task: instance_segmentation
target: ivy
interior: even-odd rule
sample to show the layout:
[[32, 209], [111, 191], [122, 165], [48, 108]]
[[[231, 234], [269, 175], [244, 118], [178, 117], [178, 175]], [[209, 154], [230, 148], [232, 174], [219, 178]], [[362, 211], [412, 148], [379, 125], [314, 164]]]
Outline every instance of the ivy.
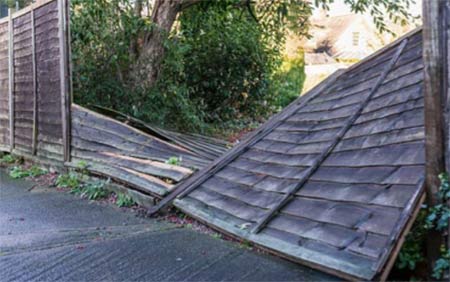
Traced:
[[[449, 177], [448, 173], [443, 173], [439, 175], [441, 183], [438, 193], [439, 200], [440, 204], [430, 207], [428, 215], [425, 222], [426, 229], [434, 229], [438, 231], [444, 232], [448, 228], [449, 224], [450, 216], [450, 209], [447, 205], [450, 199], [450, 186]], [[442, 253], [441, 258], [436, 261], [434, 269], [432, 274], [434, 278], [439, 279], [443, 278], [444, 274], [450, 269], [450, 250], [443, 246], [441, 252]]]
[[[411, 232], [407, 236], [396, 263], [396, 268], [400, 270], [405, 269], [412, 271], [415, 270], [418, 264], [424, 261], [425, 245], [426, 238], [428, 230], [436, 230], [445, 234], [449, 226], [450, 214], [450, 209], [446, 204], [450, 199], [450, 186], [449, 175], [446, 173], [441, 173], [439, 177], [441, 184], [437, 194], [440, 204], [428, 208], [424, 205], [424, 209], [420, 212]], [[437, 279], [441, 279], [450, 267], [450, 251], [444, 246], [442, 246], [441, 257], [436, 261], [432, 276]]]

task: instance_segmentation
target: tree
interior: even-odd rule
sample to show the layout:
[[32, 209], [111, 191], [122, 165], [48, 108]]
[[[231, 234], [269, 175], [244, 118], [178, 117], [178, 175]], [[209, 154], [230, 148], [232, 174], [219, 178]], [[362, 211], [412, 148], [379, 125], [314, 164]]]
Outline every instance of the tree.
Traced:
[[[223, 0], [234, 5], [238, 9], [246, 10], [255, 20], [255, 24], [260, 24], [267, 29], [269, 33], [276, 34], [278, 41], [283, 41], [286, 29], [291, 29], [302, 35], [307, 35], [308, 20], [312, 13], [314, 7], [321, 7], [325, 9], [329, 9], [329, 4], [333, 2], [332, 0], [317, 0], [313, 1], [301, 0]], [[148, 86], [152, 86], [156, 83], [161, 67], [161, 63], [165, 53], [164, 46], [164, 42], [172, 29], [179, 13], [195, 5], [201, 4], [206, 8], [212, 1], [190, 0], [155, 0], [151, 17], [153, 28], [145, 35], [144, 42], [135, 71], [139, 80], [144, 80]], [[344, 0], [344, 3], [351, 7], [352, 12], [363, 13], [367, 12], [372, 15], [374, 22], [380, 31], [389, 31], [384, 21], [386, 12], [394, 22], [404, 22], [411, 16], [408, 10], [411, 4], [415, 0]], [[136, 0], [136, 6], [142, 1]]]
[[5, 3], [8, 7], [12, 8], [16, 8], [17, 3], [19, 7], [19, 8], [23, 8], [27, 6], [33, 2], [35, 2], [32, 0], [0, 0], [0, 4], [4, 5]]

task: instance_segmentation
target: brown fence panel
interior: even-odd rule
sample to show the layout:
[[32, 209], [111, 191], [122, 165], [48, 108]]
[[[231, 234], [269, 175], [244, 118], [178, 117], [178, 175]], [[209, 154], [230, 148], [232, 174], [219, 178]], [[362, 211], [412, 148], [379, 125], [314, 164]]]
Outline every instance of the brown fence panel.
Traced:
[[33, 146], [34, 103], [33, 76], [33, 59], [31, 14], [27, 13], [13, 20], [14, 35], [13, 46], [14, 53], [13, 57], [14, 65], [14, 146], [16, 150], [26, 153], [31, 154]]
[[67, 0], [37, 0], [34, 4], [9, 16], [9, 19], [0, 20], [0, 151], [11, 151], [16, 154], [28, 157], [36, 156], [40, 160], [50, 162], [56, 161], [61, 163], [69, 160], [70, 152], [70, 138], [69, 134], [70, 126], [70, 75], [69, 62]]
[[53, 1], [46, 5], [38, 8], [35, 11], [36, 66], [38, 107], [37, 122], [38, 131], [37, 144], [37, 155], [51, 159], [62, 160], [64, 151], [63, 146], [63, 134], [62, 130], [63, 126], [61, 92], [60, 61], [60, 52], [58, 8], [58, 1]]
[[0, 150], [9, 151], [10, 147], [9, 128], [9, 77], [8, 56], [9, 50], [8, 46], [9, 42], [9, 32], [8, 34], [9, 25], [7, 21], [0, 23]]

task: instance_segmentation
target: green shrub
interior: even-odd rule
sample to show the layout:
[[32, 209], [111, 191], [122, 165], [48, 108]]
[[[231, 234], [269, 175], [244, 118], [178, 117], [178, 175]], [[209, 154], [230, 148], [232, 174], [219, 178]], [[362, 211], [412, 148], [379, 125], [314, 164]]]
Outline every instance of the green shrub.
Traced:
[[274, 99], [273, 105], [277, 107], [280, 110], [288, 105], [297, 98], [299, 97], [302, 92], [303, 87], [306, 77], [304, 69], [304, 55], [302, 51], [297, 58], [285, 58], [279, 70], [275, 74], [271, 83], [270, 91], [272, 92], [272, 96]]
[[[426, 244], [427, 230], [435, 230], [444, 232], [448, 227], [450, 216], [450, 210], [445, 204], [439, 204], [432, 207], [428, 207], [419, 213], [413, 228], [407, 236], [396, 262], [396, 267], [399, 269], [409, 269], [410, 271], [415, 270], [418, 263], [424, 261]], [[441, 279], [443, 275], [450, 267], [450, 251], [444, 246], [442, 246], [442, 254], [441, 258], [437, 260], [432, 274], [434, 278]], [[450, 201], [450, 185], [448, 173], [444, 173], [439, 176], [441, 183], [438, 194], [439, 200], [443, 203]]]
[[130, 53], [131, 42], [153, 27], [148, 19], [135, 17], [131, 0], [93, 1], [73, 0], [71, 22], [74, 69], [74, 91], [75, 101], [82, 105], [98, 104], [118, 110], [151, 123], [184, 131], [194, 131], [206, 133], [219, 130], [224, 132], [234, 128], [243, 129], [254, 123], [259, 123], [276, 111], [285, 106], [301, 92], [302, 66], [299, 61], [285, 63], [280, 71], [281, 57], [281, 48], [283, 41], [279, 28], [268, 22], [257, 23], [247, 10], [236, 8], [238, 0], [205, 1], [186, 10], [180, 14], [177, 27], [165, 43], [166, 53], [160, 69], [157, 83], [151, 89], [146, 86], [145, 79], [139, 80], [131, 77], [131, 71], [136, 64], [136, 59]]
[[[142, 18], [135, 16], [133, 8], [133, 2], [128, 0], [71, 0], [71, 35], [72, 39], [71, 46], [72, 50], [74, 87], [74, 100], [82, 105], [99, 104], [129, 113], [134, 105], [130, 99], [131, 94], [128, 87], [130, 69], [136, 60], [130, 53], [130, 43], [142, 32], [150, 28], [149, 22]], [[130, 103], [123, 103], [126, 99]]]

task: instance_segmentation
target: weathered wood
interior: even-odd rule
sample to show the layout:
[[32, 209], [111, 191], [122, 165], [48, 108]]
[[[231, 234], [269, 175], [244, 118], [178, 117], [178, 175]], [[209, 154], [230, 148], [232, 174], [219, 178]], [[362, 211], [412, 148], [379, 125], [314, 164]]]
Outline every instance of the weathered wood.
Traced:
[[[108, 177], [121, 183], [129, 185], [142, 192], [150, 194], [156, 197], [161, 198], [168, 194], [172, 189], [172, 185], [166, 183], [160, 179], [125, 168], [109, 165], [104, 165], [99, 163], [93, 162], [88, 162], [88, 167], [87, 168], [91, 173], [100, 175], [106, 177]], [[78, 162], [86, 160], [73, 157], [71, 163], [65, 163], [67, 166], [76, 168]]]
[[35, 30], [35, 17], [34, 10], [31, 10], [30, 14], [31, 18], [31, 27], [32, 49], [32, 61], [33, 83], [33, 100], [34, 104], [33, 111], [33, 135], [32, 154], [36, 156], [37, 147], [38, 125], [38, 101], [37, 84], [37, 80], [36, 57], [36, 53]]
[[70, 161], [70, 96], [69, 98], [70, 93], [68, 77], [68, 68], [67, 27], [66, 4], [66, 0], [58, 0], [58, 5], [59, 35], [60, 65], [60, 79], [61, 101], [62, 125], [62, 137], [64, 149], [64, 161], [66, 162]]
[[95, 106], [93, 107], [101, 113], [119, 120], [147, 133], [162, 139], [162, 140], [171, 142], [193, 153], [211, 161], [225, 153], [230, 145], [227, 142], [213, 138], [204, 136], [184, 134], [162, 129], [151, 125], [135, 118], [126, 115], [117, 111], [99, 106]]
[[10, 9], [8, 10], [9, 16], [9, 22], [8, 20], [9, 28], [9, 42], [8, 40], [9, 46], [9, 61], [8, 59], [9, 68], [8, 66], [9, 74], [8, 76], [9, 78], [9, 123], [10, 139], [9, 137], [10, 145], [10, 150], [11, 152], [14, 148], [14, 109], [15, 111], [14, 104], [14, 31], [12, 14], [12, 10]]
[[[440, 185], [439, 174], [445, 171], [445, 151], [443, 103], [445, 93], [443, 71], [443, 54], [442, 43], [443, 27], [442, 25], [444, 17], [442, 13], [445, 1], [423, 0], [423, 47], [424, 69], [424, 93], [425, 105], [424, 109], [425, 115], [426, 171], [425, 185], [427, 193], [427, 203], [430, 208], [439, 203], [438, 194]], [[436, 231], [430, 231], [427, 237], [427, 247], [428, 271], [430, 278], [436, 261], [440, 256], [440, 247], [442, 243], [442, 235]]]
[[262, 220], [257, 223], [252, 229], [252, 233], [256, 233], [260, 232], [276, 213], [290, 201], [295, 193], [302, 188], [307, 181], [318, 169], [332, 151], [338, 144], [344, 136], [353, 125], [369, 102], [372, 97], [381, 85], [388, 74], [396, 63], [408, 41], [408, 39], [404, 39], [397, 48], [395, 53], [383, 72], [378, 79], [375, 85], [371, 90], [370, 95], [360, 104], [358, 109], [352, 114], [347, 123], [338, 133], [333, 141], [326, 149], [315, 161], [311, 167], [307, 171], [299, 183], [284, 195], [282, 200], [266, 214]]
[[191, 170], [182, 167], [171, 165], [165, 163], [122, 155], [118, 153], [104, 152], [91, 152], [73, 148], [73, 156], [81, 159], [85, 159], [91, 161], [101, 162], [107, 164], [119, 166], [131, 169], [143, 173], [158, 177], [171, 179], [174, 181], [179, 182], [193, 173]]
[[148, 212], [151, 216], [164, 208], [177, 198], [182, 198], [193, 190], [199, 185], [208, 179], [212, 175], [224, 167], [239, 155], [247, 150], [252, 145], [256, 143], [270, 133], [271, 130], [280, 124], [280, 120], [283, 120], [288, 117], [299, 108], [307, 104], [311, 100], [336, 81], [343, 71], [337, 71], [315, 88], [288, 106], [286, 110], [274, 116], [265, 124], [247, 136], [245, 140], [238, 144], [225, 155], [217, 159], [195, 175], [181, 184], [167, 197], [166, 197], [161, 201], [152, 209]]
[[10, 114], [9, 103], [9, 64], [8, 60], [9, 56], [9, 26], [8, 22], [4, 22], [0, 24], [0, 146], [2, 147], [2, 151], [10, 151], [10, 135], [9, 118]]

